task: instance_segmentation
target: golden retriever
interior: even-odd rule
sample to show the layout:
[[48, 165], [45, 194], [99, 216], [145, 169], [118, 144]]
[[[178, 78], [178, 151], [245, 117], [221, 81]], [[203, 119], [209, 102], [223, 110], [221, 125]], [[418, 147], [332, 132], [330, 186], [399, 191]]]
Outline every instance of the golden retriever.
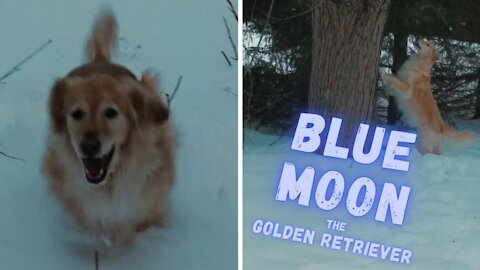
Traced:
[[43, 170], [51, 189], [78, 223], [88, 232], [108, 245], [132, 242], [136, 232], [141, 232], [153, 226], [160, 226], [164, 223], [167, 196], [173, 185], [174, 173], [174, 143], [168, 118], [169, 114], [167, 106], [157, 94], [158, 84], [156, 76], [146, 71], [139, 80], [126, 68], [111, 62], [111, 55], [117, 41], [117, 23], [111, 11], [103, 11], [95, 23], [86, 51], [88, 63], [74, 69], [64, 78], [56, 81], [51, 91], [49, 101], [49, 110], [51, 121], [51, 134], [44, 159]]
[[418, 129], [419, 141], [417, 145], [419, 150], [423, 154], [428, 153], [441, 154], [441, 145], [445, 138], [458, 142], [474, 140], [475, 136], [471, 131], [455, 131], [446, 124], [441, 115], [433, 96], [431, 86], [431, 70], [434, 64], [438, 59], [439, 55], [434, 45], [431, 41], [423, 40], [418, 41], [417, 53], [410, 56], [408, 60], [401, 66], [396, 76], [390, 74], [382, 76], [388, 87], [392, 88], [394, 93], [397, 98], [401, 111], [404, 113], [407, 123]]

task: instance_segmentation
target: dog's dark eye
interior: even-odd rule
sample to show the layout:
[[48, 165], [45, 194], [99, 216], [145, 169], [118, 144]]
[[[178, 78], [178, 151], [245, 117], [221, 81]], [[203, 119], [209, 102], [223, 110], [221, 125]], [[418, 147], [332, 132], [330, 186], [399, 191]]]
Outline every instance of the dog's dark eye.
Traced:
[[430, 45], [429, 43], [426, 44], [428, 48]]
[[107, 119], [112, 119], [116, 117], [118, 114], [118, 113], [115, 109], [111, 108], [107, 108], [104, 113], [105, 117], [109, 118]]
[[71, 114], [72, 117], [76, 120], [81, 120], [83, 118], [84, 114], [84, 112], [82, 110], [78, 109], [74, 111]]

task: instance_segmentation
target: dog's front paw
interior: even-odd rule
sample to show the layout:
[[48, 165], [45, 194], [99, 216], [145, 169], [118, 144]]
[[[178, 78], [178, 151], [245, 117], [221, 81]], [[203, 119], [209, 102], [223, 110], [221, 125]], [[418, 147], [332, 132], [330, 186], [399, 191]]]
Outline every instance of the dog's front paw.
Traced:
[[391, 80], [393, 76], [392, 74], [388, 74], [384, 72], [380, 72], [380, 76], [381, 80], [380, 80], [384, 88], [384, 91], [389, 95], [395, 95], [395, 91], [393, 91], [393, 87], [391, 81]]
[[392, 78], [394, 78], [393, 74], [388, 74], [384, 72], [380, 72], [380, 80], [385, 88], [387, 92], [392, 88]]

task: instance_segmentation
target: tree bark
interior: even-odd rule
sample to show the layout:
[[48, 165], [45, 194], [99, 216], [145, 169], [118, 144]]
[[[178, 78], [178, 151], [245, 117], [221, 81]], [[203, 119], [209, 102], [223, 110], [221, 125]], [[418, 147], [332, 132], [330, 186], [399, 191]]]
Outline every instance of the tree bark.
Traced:
[[353, 142], [359, 123], [370, 123], [373, 119], [375, 107], [375, 92], [378, 75], [378, 69], [380, 58], [380, 49], [384, 27], [386, 23], [389, 0], [313, 0], [314, 11], [313, 20], [312, 65], [310, 80], [308, 101], [310, 112], [319, 113], [326, 118], [335, 117], [345, 118], [339, 138], [339, 143], [348, 146]]

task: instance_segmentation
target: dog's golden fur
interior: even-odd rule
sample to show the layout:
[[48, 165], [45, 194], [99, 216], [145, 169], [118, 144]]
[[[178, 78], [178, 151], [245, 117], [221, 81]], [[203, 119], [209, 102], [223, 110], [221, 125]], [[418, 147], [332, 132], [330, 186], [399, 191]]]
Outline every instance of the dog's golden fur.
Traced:
[[419, 40], [417, 53], [412, 55], [402, 66], [395, 77], [393, 74], [383, 75], [383, 79], [386, 83], [388, 87], [392, 88], [398, 101], [400, 108], [404, 114], [408, 124], [418, 128], [419, 137], [418, 146], [419, 151], [423, 154], [428, 153], [441, 154], [441, 145], [445, 138], [458, 142], [474, 140], [475, 135], [469, 131], [455, 131], [446, 124], [441, 115], [433, 96], [431, 86], [431, 70], [434, 64], [438, 59], [439, 55], [433, 43], [426, 40]]
[[88, 63], [74, 69], [64, 78], [56, 81], [51, 91], [49, 103], [49, 109], [51, 121], [51, 135], [44, 159], [43, 171], [47, 178], [50, 188], [82, 227], [108, 244], [130, 242], [136, 233], [147, 229], [152, 226], [160, 226], [164, 223], [167, 196], [173, 185], [174, 173], [174, 162], [173, 139], [168, 119], [169, 113], [167, 106], [156, 93], [158, 89], [157, 77], [146, 71], [140, 80], [136, 79], [134, 74], [124, 67], [111, 62], [110, 58], [117, 39], [116, 33], [117, 27], [115, 19], [111, 12], [104, 10], [94, 25], [92, 36], [88, 42], [86, 51]]

